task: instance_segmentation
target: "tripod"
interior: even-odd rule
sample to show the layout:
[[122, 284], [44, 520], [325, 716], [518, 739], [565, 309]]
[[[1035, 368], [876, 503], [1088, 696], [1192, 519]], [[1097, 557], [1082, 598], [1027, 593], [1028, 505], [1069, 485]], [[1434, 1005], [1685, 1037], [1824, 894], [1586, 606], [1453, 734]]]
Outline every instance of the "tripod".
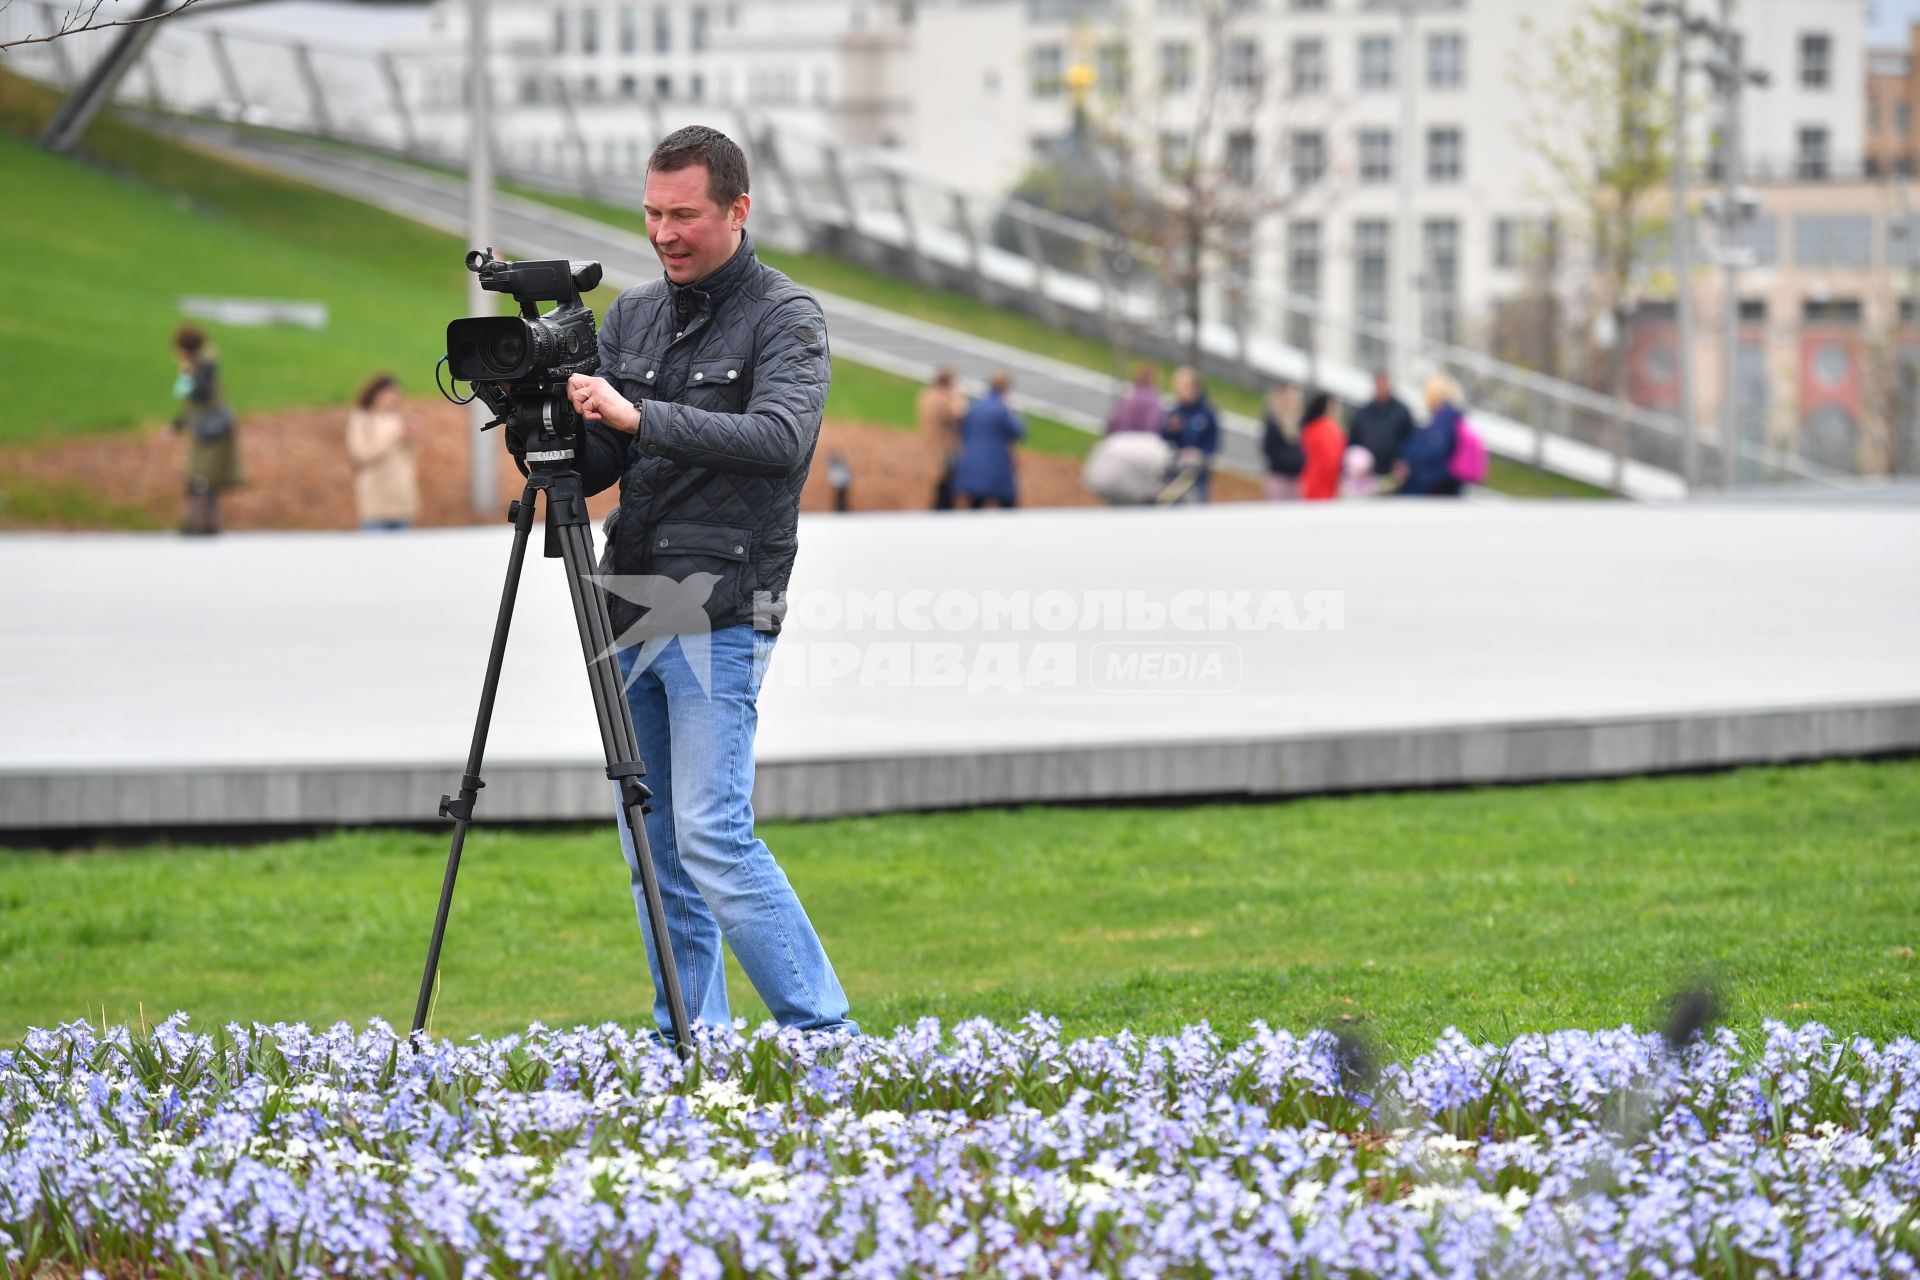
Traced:
[[619, 787], [622, 808], [633, 840], [652, 937], [657, 952], [677, 1051], [684, 1057], [693, 1051], [690, 1028], [668, 934], [663, 902], [642, 819], [651, 795], [645, 784], [632, 717], [614, 654], [612, 627], [604, 595], [588, 578], [594, 565], [591, 533], [582, 480], [578, 472], [528, 453], [528, 479], [521, 497], [509, 507], [509, 518], [515, 531], [466, 768], [458, 797], [443, 795], [439, 812], [455, 824], [435, 921], [412, 1024], [414, 1033], [424, 1030], [463, 846], [479, 790], [485, 785], [479, 776], [527, 544], [533, 526], [536, 493], [545, 492], [545, 557], [562, 558], [585, 659], [609, 776]]

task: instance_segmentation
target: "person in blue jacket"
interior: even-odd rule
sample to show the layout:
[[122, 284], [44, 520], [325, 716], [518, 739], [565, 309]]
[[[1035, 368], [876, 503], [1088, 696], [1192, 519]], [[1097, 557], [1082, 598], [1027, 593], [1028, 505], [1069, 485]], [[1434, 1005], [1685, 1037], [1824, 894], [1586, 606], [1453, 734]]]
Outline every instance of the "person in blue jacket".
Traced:
[[974, 401], [962, 417], [959, 429], [961, 445], [953, 476], [953, 492], [973, 510], [994, 503], [1007, 509], [1017, 505], [1016, 481], [1012, 445], [1027, 434], [1023, 419], [1006, 403], [1011, 384], [1009, 375], [1003, 371], [994, 373], [987, 393]]
[[1174, 371], [1173, 384], [1176, 403], [1168, 415], [1164, 435], [1176, 450], [1176, 458], [1181, 467], [1198, 467], [1193, 496], [1200, 502], [1208, 501], [1211, 469], [1220, 444], [1220, 426], [1217, 414], [1206, 394], [1198, 374], [1193, 368], [1184, 366]]
[[1428, 380], [1425, 390], [1430, 421], [1408, 437], [1393, 472], [1401, 481], [1394, 493], [1400, 496], [1460, 496], [1463, 486], [1451, 473], [1451, 464], [1458, 437], [1460, 392], [1452, 380], [1441, 374]]

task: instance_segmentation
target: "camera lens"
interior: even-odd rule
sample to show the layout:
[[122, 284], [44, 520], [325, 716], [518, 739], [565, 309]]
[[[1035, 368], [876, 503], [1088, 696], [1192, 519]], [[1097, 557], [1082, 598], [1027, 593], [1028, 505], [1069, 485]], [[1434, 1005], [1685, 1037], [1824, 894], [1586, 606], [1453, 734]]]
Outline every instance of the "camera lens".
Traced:
[[487, 346], [487, 360], [494, 368], [503, 370], [517, 369], [525, 358], [526, 346], [524, 330], [517, 326], [512, 329], [502, 329], [493, 335]]

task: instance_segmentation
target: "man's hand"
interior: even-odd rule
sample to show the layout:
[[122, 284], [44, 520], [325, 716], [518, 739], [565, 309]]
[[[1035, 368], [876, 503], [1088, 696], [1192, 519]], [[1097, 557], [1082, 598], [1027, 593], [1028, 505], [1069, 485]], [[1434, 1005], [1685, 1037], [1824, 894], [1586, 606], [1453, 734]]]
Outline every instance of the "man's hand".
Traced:
[[575, 374], [569, 377], [567, 393], [573, 408], [586, 419], [600, 421], [615, 429], [628, 434], [637, 432], [641, 419], [641, 408], [622, 397], [605, 379], [593, 375]]

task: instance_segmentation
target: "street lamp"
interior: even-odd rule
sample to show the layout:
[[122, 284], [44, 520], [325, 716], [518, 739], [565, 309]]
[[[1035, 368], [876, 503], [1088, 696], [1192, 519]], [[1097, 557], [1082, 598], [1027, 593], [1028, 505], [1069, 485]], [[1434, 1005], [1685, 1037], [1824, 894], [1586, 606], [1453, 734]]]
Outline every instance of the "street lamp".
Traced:
[[1672, 19], [1676, 27], [1673, 118], [1672, 214], [1677, 340], [1677, 411], [1683, 438], [1682, 475], [1690, 489], [1698, 483], [1698, 431], [1693, 381], [1692, 220], [1688, 204], [1687, 72], [1689, 39], [1711, 37], [1713, 24], [1688, 12], [1686, 0], [1648, 0], [1643, 9], [1648, 18], [1658, 21]]
[[1737, 242], [1738, 232], [1757, 210], [1757, 200], [1741, 187], [1741, 100], [1746, 87], [1765, 87], [1770, 81], [1765, 70], [1745, 66], [1743, 34], [1732, 26], [1733, 0], [1720, 0], [1720, 22], [1703, 24], [1703, 32], [1714, 48], [1704, 65], [1722, 105], [1721, 169], [1722, 189], [1714, 211], [1719, 230], [1720, 264], [1723, 270], [1723, 356], [1721, 418], [1722, 482], [1729, 490], [1738, 483], [1737, 456], [1739, 439], [1738, 370], [1740, 312], [1739, 299], [1739, 271], [1753, 255]]

